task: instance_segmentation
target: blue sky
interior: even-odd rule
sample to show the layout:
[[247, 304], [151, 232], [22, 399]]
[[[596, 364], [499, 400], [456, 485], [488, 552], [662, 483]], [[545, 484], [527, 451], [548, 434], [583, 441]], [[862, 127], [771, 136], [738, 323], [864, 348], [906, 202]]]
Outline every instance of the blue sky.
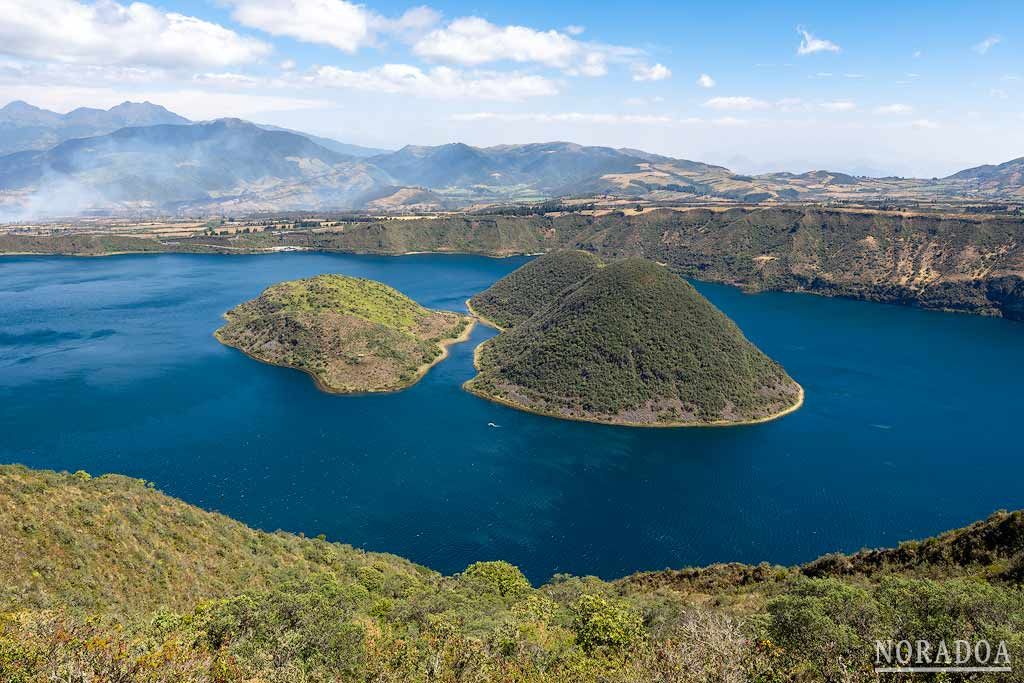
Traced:
[[302, 129], [354, 143], [382, 147], [462, 141], [483, 145], [563, 139], [582, 143], [626, 146], [727, 165], [739, 171], [832, 169], [867, 174], [942, 175], [966, 166], [1024, 156], [1024, 2], [901, 2], [655, 3], [513, 2], [351, 3], [346, 0], [190, 0], [128, 4], [107, 0], [0, 0], [0, 87], [6, 96], [64, 112], [78, 106], [110, 106], [126, 99], [148, 99], [195, 119], [235, 116]]

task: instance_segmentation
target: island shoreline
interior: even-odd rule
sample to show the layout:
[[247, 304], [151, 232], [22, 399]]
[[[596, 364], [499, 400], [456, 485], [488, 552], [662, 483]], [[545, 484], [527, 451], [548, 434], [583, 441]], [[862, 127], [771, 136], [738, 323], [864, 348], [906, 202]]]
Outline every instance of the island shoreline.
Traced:
[[486, 326], [497, 330], [501, 332], [505, 331], [505, 328], [497, 324], [497, 323], [476, 311], [471, 304], [471, 299], [466, 299], [465, 304], [471, 316], [478, 320]]
[[470, 382], [478, 377], [480, 372], [479, 355], [480, 351], [491, 339], [487, 339], [474, 349], [473, 365], [478, 374], [461, 385], [463, 390], [472, 395], [487, 401], [524, 412], [550, 418], [615, 427], [669, 429], [682, 428], [722, 428], [751, 426], [771, 422], [798, 411], [804, 405], [806, 393], [802, 385], [793, 380], [799, 390], [796, 402], [781, 411], [759, 418], [741, 421], [648, 423], [616, 422], [572, 416], [567, 416], [535, 408], [507, 399], [486, 394], [469, 386]]
[[[239, 347], [224, 341], [219, 334], [220, 330], [214, 331], [213, 337], [224, 346], [240, 352], [249, 358], [265, 365], [299, 371], [311, 378], [317, 389], [323, 393], [334, 396], [356, 397], [400, 392], [410, 388], [420, 382], [433, 367], [449, 357], [449, 347], [461, 343], [467, 342], [475, 326], [476, 320], [471, 316], [467, 316], [468, 323], [463, 331], [456, 337], [442, 339], [437, 344], [441, 352], [434, 360], [418, 367], [415, 375], [409, 383], [394, 387], [349, 392], [336, 390], [324, 384], [317, 375], [306, 369], [287, 364], [277, 363], [260, 358]], [[225, 313], [222, 317], [227, 318]]]

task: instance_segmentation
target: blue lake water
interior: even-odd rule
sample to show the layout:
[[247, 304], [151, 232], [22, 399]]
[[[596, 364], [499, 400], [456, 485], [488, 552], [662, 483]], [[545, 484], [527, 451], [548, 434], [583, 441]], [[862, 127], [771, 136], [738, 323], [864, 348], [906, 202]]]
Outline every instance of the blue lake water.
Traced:
[[797, 563], [829, 551], [890, 544], [968, 523], [1000, 508], [1024, 508], [1021, 390], [1024, 385], [1024, 324], [798, 294], [747, 295], [725, 286], [697, 286], [807, 389], [807, 404], [797, 413], [772, 423], [741, 428], [642, 430], [560, 421], [518, 412], [477, 399], [459, 389], [472, 374], [472, 348], [494, 332], [481, 326], [411, 390], [389, 395], [342, 397], [322, 394], [304, 374], [252, 361], [212, 339], [222, 312], [280, 280], [336, 272], [384, 280], [431, 308], [464, 309], [463, 301], [525, 261], [462, 256], [377, 257], [303, 253], [261, 256], [149, 255], [94, 258], [0, 258], [0, 461], [46, 468], [122, 473], [154, 481], [161, 490], [267, 530], [285, 529], [399, 554], [450, 574], [479, 559], [508, 559], [538, 582], [559, 571], [613, 578], [635, 571], [727, 561]]

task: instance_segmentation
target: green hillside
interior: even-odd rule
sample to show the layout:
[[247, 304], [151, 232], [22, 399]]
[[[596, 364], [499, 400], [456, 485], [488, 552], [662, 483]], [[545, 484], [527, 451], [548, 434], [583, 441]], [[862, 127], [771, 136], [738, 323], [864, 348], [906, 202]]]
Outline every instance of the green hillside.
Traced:
[[279, 283], [268, 288], [257, 298], [236, 307], [224, 315], [228, 322], [215, 333], [217, 339], [267, 363], [299, 369], [311, 375], [323, 390], [339, 393], [386, 391], [404, 388], [418, 380], [432, 364], [444, 357], [446, 345], [464, 338], [473, 322], [467, 317], [457, 313], [427, 310], [395, 289], [374, 281], [337, 275], [321, 275], [312, 278]]
[[767, 419], [796, 408], [802, 399], [802, 390], [779, 366], [747, 341], [739, 329], [689, 284], [660, 265], [641, 259], [624, 259], [599, 269], [528, 319], [484, 344], [478, 351], [478, 374], [465, 387], [475, 394], [516, 407], [558, 417], [619, 424], [652, 425], [730, 424]]
[[502, 328], [510, 328], [522, 322], [545, 306], [553, 302], [563, 290], [581, 281], [600, 267], [600, 259], [590, 253], [576, 250], [567, 250], [548, 253], [535, 259], [502, 278], [486, 290], [469, 299], [473, 311]]
[[[874, 639], [1005, 639], [1015, 664], [1024, 653], [1024, 514], [1003, 512], [961, 530], [887, 550], [828, 556], [802, 567], [734, 564], [639, 574], [612, 582], [559, 575], [543, 586], [533, 588], [516, 567], [501, 561], [478, 562], [459, 574], [446, 577], [391, 555], [364, 552], [324, 540], [256, 530], [166, 496], [143, 481], [112, 475], [100, 477], [0, 466], [0, 663], [0, 679], [6, 683], [64, 680], [136, 683], [392, 681], [406, 683], [602, 683], [744, 681], [874, 681]], [[1022, 680], [1018, 670], [1010, 678], [976, 676], [970, 680]]]

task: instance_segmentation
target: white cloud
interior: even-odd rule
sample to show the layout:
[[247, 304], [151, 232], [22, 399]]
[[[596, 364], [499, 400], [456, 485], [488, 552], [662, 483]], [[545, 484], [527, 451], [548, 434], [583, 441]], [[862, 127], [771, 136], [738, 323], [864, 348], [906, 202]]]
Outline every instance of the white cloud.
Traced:
[[439, 12], [427, 6], [418, 6], [405, 11], [398, 19], [388, 19], [372, 14], [371, 26], [378, 31], [393, 35], [408, 43], [414, 42], [438, 25], [442, 18]]
[[[567, 75], [602, 76], [607, 73], [609, 63], [633, 62], [642, 55], [641, 51], [631, 48], [578, 41], [572, 37], [573, 31], [567, 29], [565, 33], [554, 30], [543, 31], [516, 25], [499, 26], [479, 17], [465, 17], [456, 19], [443, 27], [430, 31], [414, 42], [412, 49], [416, 55], [434, 61], [442, 61], [471, 66], [503, 61], [537, 64], [563, 70]], [[575, 30], [582, 27], [568, 27]]]
[[194, 120], [206, 120], [223, 117], [257, 118], [266, 114], [331, 108], [333, 104], [323, 99], [265, 95], [253, 93], [235, 93], [198, 88], [166, 89], [148, 89], [126, 88], [122, 86], [100, 87], [67, 85], [58, 88], [46, 85], [26, 84], [12, 86], [4, 85], [4, 95], [13, 99], [21, 99], [44, 108], [65, 112], [81, 106], [109, 108], [127, 100], [161, 103], [177, 113]]
[[605, 55], [599, 52], [590, 52], [585, 55], [581, 64], [574, 69], [568, 70], [571, 75], [581, 74], [590, 77], [598, 77], [607, 74], [607, 59]]
[[832, 112], [848, 112], [856, 109], [856, 104], [851, 101], [831, 101], [819, 103], [819, 106], [822, 110]]
[[923, 52], [921, 50], [917, 50], [913, 52], [912, 57], [912, 58], [917, 59], [921, 58], [923, 56]]
[[993, 98], [1006, 100], [1010, 97], [1009, 93], [1003, 89], [994, 88], [990, 90], [990, 94]]
[[917, 129], [936, 129], [940, 127], [938, 123], [935, 122], [928, 119], [918, 119], [911, 122], [911, 126]]
[[241, 35], [220, 25], [177, 13], [166, 12], [139, 1], [126, 6], [110, 0], [100, 0], [92, 5], [72, 0], [0, 0], [0, 52], [34, 59], [85, 64], [182, 67], [221, 67], [256, 61], [270, 52], [270, 47], [264, 43]]
[[565, 32], [573, 36], [578, 36], [585, 32], [585, 27], [580, 25], [569, 25], [565, 27]]
[[667, 79], [671, 77], [672, 73], [670, 69], [659, 63], [652, 66], [641, 64], [635, 64], [633, 67], [633, 81], [659, 81]]
[[260, 87], [264, 85], [264, 80], [242, 74], [227, 72], [222, 73], [214, 73], [196, 74], [192, 80], [197, 84], [231, 88], [247, 88]]
[[856, 73], [846, 73], [845, 72], [844, 77], [851, 79], [862, 79], [865, 77], [864, 74]]
[[972, 47], [973, 50], [979, 54], [984, 55], [988, 53], [991, 48], [1002, 42], [1001, 36], [993, 35], [984, 39]]
[[413, 46], [413, 51], [419, 56], [473, 66], [503, 60], [508, 60], [522, 63], [534, 62], [553, 67], [568, 68], [583, 50], [580, 43], [567, 35], [554, 30], [540, 31], [521, 26], [498, 26], [478, 17], [466, 17], [457, 19], [446, 26], [428, 33]]
[[808, 31], [801, 27], [797, 27], [797, 32], [803, 36], [797, 50], [798, 55], [804, 56], [821, 52], [830, 52], [837, 53], [841, 51], [840, 46], [832, 41], [815, 37]]
[[744, 96], [731, 96], [727, 97], [715, 97], [708, 100], [704, 103], [704, 107], [720, 110], [749, 111], [769, 108], [771, 105], [767, 102], [755, 98]]
[[232, 17], [241, 24], [277, 36], [288, 36], [304, 42], [328, 45], [350, 54], [364, 47], [376, 45], [379, 35], [383, 33], [396, 35], [406, 40], [413, 40], [437, 24], [441, 15], [431, 8], [423, 6], [412, 8], [396, 19], [385, 18], [361, 5], [343, 0], [223, 0], [233, 8]]
[[913, 112], [913, 107], [907, 104], [896, 103], [892, 104], [878, 106], [873, 110], [875, 114], [883, 115], [902, 114], [908, 114]]
[[715, 87], [716, 83], [714, 79], [710, 75], [706, 74], [701, 74], [696, 82], [700, 87], [707, 88], [711, 88]]
[[241, 24], [278, 36], [288, 36], [307, 42], [327, 44], [350, 53], [365, 45], [372, 43], [371, 15], [364, 7], [341, 0], [228, 0], [233, 7], [232, 17]]
[[290, 71], [295, 69], [297, 65], [295, 61], [290, 59], [288, 59], [281, 62], [279, 66], [282, 70], [286, 71]]
[[320, 67], [304, 79], [306, 84], [315, 86], [351, 89], [392, 94], [401, 94], [440, 99], [470, 99], [515, 100], [539, 96], [555, 95], [558, 91], [555, 82], [541, 76], [515, 73], [475, 72], [464, 72], [448, 67], [438, 66], [426, 71], [415, 66], [402, 64], [387, 64], [362, 71], [347, 70], [331, 66]]
[[511, 113], [476, 112], [452, 115], [452, 120], [463, 122], [490, 121], [509, 122], [562, 123], [623, 124], [670, 124], [678, 122], [670, 116], [597, 113], [563, 112], [559, 113]]
[[838, 100], [818, 102], [816, 103], [806, 101], [800, 98], [784, 98], [775, 102], [774, 106], [777, 110], [787, 113], [821, 111], [838, 113], [854, 111], [857, 109], [856, 103], [849, 100]]
[[8, 89], [13, 86], [24, 85], [44, 87], [56, 90], [66, 87], [84, 86], [101, 87], [105, 85], [115, 85], [128, 86], [139, 84], [150, 84], [168, 79], [170, 75], [167, 70], [157, 67], [136, 67], [116, 65], [98, 65], [12, 60], [0, 61], [0, 87], [5, 95], [9, 96]]

